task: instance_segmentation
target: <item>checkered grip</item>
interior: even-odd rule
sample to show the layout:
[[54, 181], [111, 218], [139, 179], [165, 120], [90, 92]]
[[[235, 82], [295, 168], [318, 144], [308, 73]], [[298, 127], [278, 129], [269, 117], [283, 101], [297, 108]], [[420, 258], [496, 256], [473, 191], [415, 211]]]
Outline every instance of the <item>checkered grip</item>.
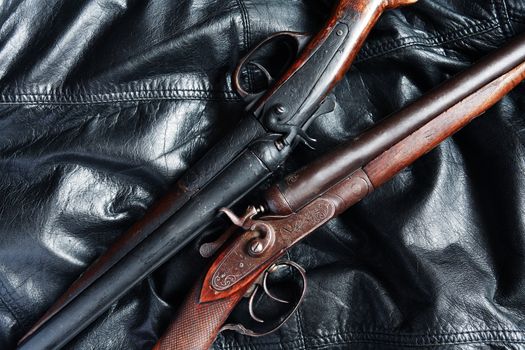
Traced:
[[237, 304], [242, 296], [235, 295], [230, 298], [204, 303], [199, 303], [200, 288], [194, 288], [191, 292], [186, 301], [177, 315], [176, 319], [171, 324], [166, 332], [155, 346], [153, 350], [209, 350], [224, 323], [233, 309]]

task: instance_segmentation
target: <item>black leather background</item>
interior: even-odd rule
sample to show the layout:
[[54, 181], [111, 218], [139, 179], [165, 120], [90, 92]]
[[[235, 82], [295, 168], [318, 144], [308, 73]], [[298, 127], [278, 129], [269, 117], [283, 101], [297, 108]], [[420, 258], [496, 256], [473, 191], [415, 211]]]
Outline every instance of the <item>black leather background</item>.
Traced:
[[[280, 30], [316, 31], [328, 14], [332, 2], [315, 0], [13, 0], [0, 3], [0, 349], [13, 349], [17, 340], [81, 272], [237, 120], [242, 117], [243, 103], [231, 89], [229, 75], [241, 55], [265, 36]], [[525, 340], [525, 85], [520, 86], [497, 106], [355, 207], [288, 253], [290, 258], [306, 267], [309, 280], [308, 294], [300, 310], [278, 333], [253, 340], [228, 333], [220, 336], [214, 348], [228, 350], [291, 349], [386, 349], [437, 346], [459, 349], [520, 349]], [[421, 0], [417, 5], [386, 13], [369, 38], [354, 67], [335, 91], [337, 110], [314, 124], [312, 134], [321, 141], [316, 151], [298, 148], [287, 168], [294, 169], [380, 120], [525, 30], [525, 3], [521, 0]], [[150, 349], [205, 263], [194, 253], [197, 242], [123, 298], [67, 347], [71, 349]]]

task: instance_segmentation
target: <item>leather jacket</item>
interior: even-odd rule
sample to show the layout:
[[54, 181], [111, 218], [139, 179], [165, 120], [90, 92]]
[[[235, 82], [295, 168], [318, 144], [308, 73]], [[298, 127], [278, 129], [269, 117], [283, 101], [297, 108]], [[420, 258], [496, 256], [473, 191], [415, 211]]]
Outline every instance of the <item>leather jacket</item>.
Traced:
[[[329, 14], [333, 1], [305, 0], [78, 0], [13, 0], [0, 4], [0, 349], [10, 349], [79, 274], [121, 234], [241, 117], [246, 103], [232, 91], [231, 74], [240, 57], [266, 36], [281, 30], [316, 32]], [[309, 289], [299, 311], [277, 332], [261, 338], [249, 338], [226, 332], [218, 337], [213, 349], [232, 350], [287, 349], [385, 349], [438, 347], [460, 349], [518, 349], [525, 341], [525, 88], [522, 84], [482, 117], [411, 166], [359, 204], [332, 221], [287, 254], [289, 258], [306, 267]], [[282, 173], [298, 168], [404, 106], [525, 30], [525, 3], [520, 0], [421, 0], [415, 5], [385, 12], [350, 70], [334, 92], [337, 110], [315, 121], [309, 134], [320, 141], [315, 150], [298, 147]], [[199, 239], [127, 294], [68, 345], [67, 349], [150, 349], [166, 327], [195, 278], [201, 274], [207, 262], [198, 256]]]

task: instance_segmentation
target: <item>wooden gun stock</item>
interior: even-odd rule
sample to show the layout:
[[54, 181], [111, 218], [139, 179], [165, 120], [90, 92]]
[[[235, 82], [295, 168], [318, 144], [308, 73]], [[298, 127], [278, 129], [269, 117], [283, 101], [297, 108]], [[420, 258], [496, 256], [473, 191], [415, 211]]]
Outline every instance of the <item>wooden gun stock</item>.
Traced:
[[232, 297], [205, 303], [200, 303], [200, 284], [192, 290], [187, 298], [185, 303], [179, 311], [176, 320], [172, 323], [162, 339], [155, 345], [154, 350], [171, 349], [193, 349], [197, 350], [202, 349], [206, 350], [210, 348], [217, 335], [226, 321], [231, 311], [235, 307], [242, 297], [243, 293], [240, 292]]
[[[155, 346], [154, 350], [179, 350], [186, 349], [205, 350], [209, 348], [230, 313], [249, 288], [267, 268], [280, 258], [292, 246], [323, 224], [363, 198], [416, 160], [490, 108], [525, 78], [525, 63], [521, 63], [506, 73], [477, 90], [420, 127], [412, 133], [402, 139], [350, 175], [341, 176], [339, 181], [321, 194], [301, 205], [299, 209], [286, 216], [279, 217], [271, 216], [253, 220], [250, 216], [245, 224], [249, 228], [247, 232], [239, 236], [219, 254], [204, 279], [192, 291], [175, 320], [164, 335]], [[262, 230], [266, 236], [272, 232], [276, 236], [260, 255], [247, 254], [255, 239], [267, 239], [260, 236]], [[312, 167], [306, 168], [314, 172], [339, 153], [334, 152], [324, 157], [324, 162], [314, 162]], [[229, 281], [222, 284], [216, 282], [219, 278], [228, 274]], [[269, 197], [276, 194], [275, 187], [268, 192]], [[294, 187], [294, 182], [289, 180], [288, 185]], [[352, 142], [345, 147], [352, 148]]]
[[367, 164], [363, 169], [367, 174], [372, 184], [377, 188], [389, 180], [399, 172], [436, 147], [443, 141], [457, 132], [494, 105], [525, 79], [525, 63], [523, 63], [466, 98], [453, 107], [438, 116]]
[[[281, 32], [275, 38], [287, 37], [297, 44], [297, 57], [293, 57], [293, 62], [264, 93], [250, 96], [253, 100], [248, 106], [246, 116], [234, 130], [211, 150], [176, 183], [176, 189], [163, 198], [139, 221], [120, 237], [108, 251], [90, 266], [26, 334], [19, 342], [20, 349], [62, 346], [121, 295], [198, 235], [216, 217], [217, 209], [223, 206], [229, 206], [270, 175], [286, 158], [297, 141], [306, 139], [305, 130], [313, 119], [323, 114], [320, 106], [328, 93], [344, 75], [356, 56], [366, 37], [384, 10], [416, 2], [418, 0], [341, 0], [336, 3], [335, 8], [326, 25], [311, 39], [298, 33]], [[239, 65], [233, 75], [233, 84], [242, 97], [249, 94], [240, 87], [240, 72], [258, 46]], [[240, 175], [247, 166], [252, 171]], [[232, 184], [225, 192], [223, 183]], [[274, 116], [274, 110], [286, 112]], [[147, 266], [140, 261], [148, 261]]]

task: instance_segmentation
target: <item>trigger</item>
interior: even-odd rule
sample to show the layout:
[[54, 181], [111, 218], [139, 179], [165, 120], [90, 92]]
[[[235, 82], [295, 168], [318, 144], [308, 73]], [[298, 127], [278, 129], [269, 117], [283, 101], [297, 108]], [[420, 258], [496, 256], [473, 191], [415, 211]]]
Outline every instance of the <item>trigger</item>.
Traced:
[[262, 65], [256, 62], [250, 62], [248, 63], [256, 67], [261, 70], [261, 71], [264, 75], [266, 77], [268, 86], [269, 86], [276, 81], [266, 68]]
[[335, 103], [334, 99], [332, 96], [328, 97], [320, 104], [318, 108], [313, 114], [307, 122], [303, 128], [307, 128], [311, 123], [314, 120], [323, 115], [333, 112], [335, 109]]
[[[267, 86], [271, 86], [275, 81], [273, 77], [265, 67], [259, 63], [250, 61], [246, 64], [251, 65], [252, 65], [258, 68], [262, 73], [266, 79], [266, 82]], [[242, 95], [244, 99], [247, 104], [247, 109], [251, 108], [253, 103], [256, 101], [266, 93], [266, 90], [264, 90], [258, 93], [250, 93], [242, 94]]]
[[314, 150], [314, 146], [317, 140], [311, 137], [307, 134], [305, 130], [309, 127], [314, 120], [323, 115], [333, 112], [335, 109], [335, 103], [334, 98], [331, 96], [325, 99], [304, 125], [303, 128], [298, 131], [298, 140], [304, 144], [311, 149]]
[[300, 129], [298, 132], [297, 136], [297, 140], [301, 142], [309, 148], [313, 150], [315, 150], [314, 144], [317, 143], [317, 139], [315, 139], [309, 136], [304, 130]]

